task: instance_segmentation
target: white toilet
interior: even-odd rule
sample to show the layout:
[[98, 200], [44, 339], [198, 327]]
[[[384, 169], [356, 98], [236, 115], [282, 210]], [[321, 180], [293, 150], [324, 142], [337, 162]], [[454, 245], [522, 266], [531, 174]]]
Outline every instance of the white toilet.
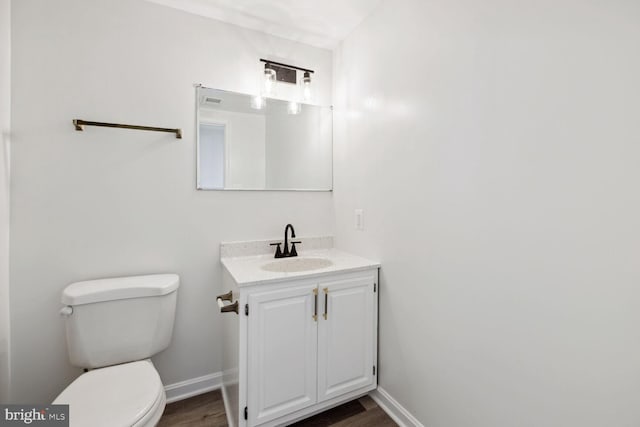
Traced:
[[62, 295], [62, 303], [66, 305], [61, 311], [65, 318], [68, 353], [72, 364], [89, 370], [76, 379], [55, 399], [54, 404], [70, 404], [70, 427], [138, 427], [155, 426], [163, 413], [166, 401], [163, 385], [157, 372], [149, 358], [163, 350], [169, 345], [172, 336], [179, 276], [173, 273], [96, 280], [74, 283], [65, 288]]

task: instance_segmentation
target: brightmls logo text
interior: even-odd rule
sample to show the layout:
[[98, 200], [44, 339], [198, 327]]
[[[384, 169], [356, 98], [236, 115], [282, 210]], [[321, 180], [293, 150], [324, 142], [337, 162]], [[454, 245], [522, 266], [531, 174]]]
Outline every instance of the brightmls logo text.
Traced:
[[26, 424], [30, 424], [34, 421], [47, 421], [46, 414], [47, 416], [46, 410], [38, 411], [34, 408], [25, 412], [24, 408], [19, 411], [11, 411], [7, 408], [5, 408], [5, 421], [22, 421]]
[[0, 405], [0, 427], [9, 426], [22, 426], [31, 425], [41, 427], [50, 426], [65, 427], [69, 426], [69, 405]]

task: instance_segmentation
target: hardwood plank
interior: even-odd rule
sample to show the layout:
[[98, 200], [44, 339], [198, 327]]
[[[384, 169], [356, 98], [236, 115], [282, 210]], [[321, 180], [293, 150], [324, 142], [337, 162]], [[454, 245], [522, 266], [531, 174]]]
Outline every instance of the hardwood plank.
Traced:
[[335, 423], [365, 411], [365, 409], [358, 400], [354, 400], [330, 409], [306, 419], [305, 419], [290, 425], [297, 427], [327, 427], [332, 425]]
[[157, 427], [223, 427], [227, 426], [225, 411], [220, 391], [214, 391], [169, 404], [166, 407], [162, 417]]
[[397, 425], [381, 408], [377, 407], [330, 425], [333, 427], [369, 427], [373, 426], [378, 427], [396, 427]]
[[[226, 417], [221, 392], [217, 390], [167, 405], [158, 427], [227, 427]], [[389, 416], [368, 396], [360, 398], [336, 407], [291, 425], [297, 427], [393, 427], [397, 426]]]

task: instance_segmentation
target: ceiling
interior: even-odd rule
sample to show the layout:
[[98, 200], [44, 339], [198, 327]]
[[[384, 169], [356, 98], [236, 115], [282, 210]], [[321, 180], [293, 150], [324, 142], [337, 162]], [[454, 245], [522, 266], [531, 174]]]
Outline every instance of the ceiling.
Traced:
[[323, 48], [332, 49], [372, 12], [382, 0], [147, 0], [160, 4], [266, 33]]

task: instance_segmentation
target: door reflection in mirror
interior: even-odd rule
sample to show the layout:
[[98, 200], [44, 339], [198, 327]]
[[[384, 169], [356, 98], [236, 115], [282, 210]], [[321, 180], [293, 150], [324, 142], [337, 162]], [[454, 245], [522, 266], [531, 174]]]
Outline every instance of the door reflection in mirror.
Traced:
[[225, 185], [225, 155], [226, 149], [225, 145], [226, 135], [226, 124], [220, 123], [207, 123], [201, 122], [199, 125], [199, 137], [200, 151], [199, 153], [200, 187], [206, 189], [223, 189]]

